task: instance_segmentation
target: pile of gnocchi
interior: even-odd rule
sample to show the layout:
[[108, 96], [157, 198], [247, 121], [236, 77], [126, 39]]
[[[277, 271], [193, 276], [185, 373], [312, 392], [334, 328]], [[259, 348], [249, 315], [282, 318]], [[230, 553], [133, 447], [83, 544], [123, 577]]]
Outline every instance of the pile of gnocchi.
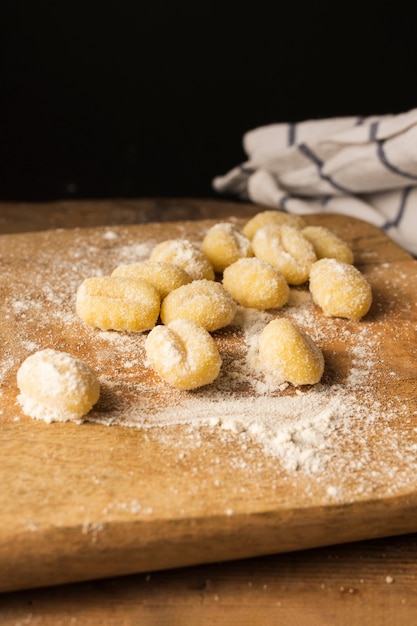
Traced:
[[[372, 301], [372, 290], [365, 277], [354, 265], [352, 249], [330, 229], [320, 226], [309, 226], [302, 217], [272, 210], [258, 212], [241, 230], [231, 222], [218, 222], [207, 231], [199, 245], [186, 239], [172, 239], [160, 242], [153, 248], [147, 260], [117, 267], [109, 276], [94, 276], [86, 278], [76, 292], [76, 313], [87, 325], [105, 331], [109, 330], [132, 333], [148, 333], [145, 342], [146, 358], [155, 372], [172, 387], [187, 391], [212, 383], [221, 372], [222, 360], [212, 333], [231, 324], [239, 306], [261, 310], [282, 309], [288, 301], [291, 287], [308, 284], [312, 299], [325, 315], [359, 320], [369, 311]], [[325, 371], [322, 350], [303, 329], [283, 314], [266, 324], [259, 337], [258, 348], [261, 363], [293, 386], [317, 384]], [[25, 388], [25, 380], [34, 373], [24, 363], [18, 377], [21, 388]], [[94, 393], [87, 389], [87, 409], [97, 399], [96, 382], [93, 378]], [[59, 358], [50, 351], [43, 355], [43, 359]], [[71, 388], [77, 388], [76, 381], [71, 380]], [[30, 388], [36, 396], [36, 384]], [[73, 368], [74, 376], [80, 368]]]
[[[234, 318], [238, 305], [259, 310], [280, 309], [287, 303], [291, 287], [308, 282], [313, 301], [328, 315], [358, 320], [368, 312], [372, 301], [371, 288], [364, 276], [353, 264], [354, 260], [351, 248], [330, 230], [320, 226], [308, 226], [302, 217], [271, 210], [258, 212], [241, 230], [231, 222], [219, 222], [206, 231], [200, 246], [185, 239], [173, 239], [160, 242], [152, 250], [148, 260], [118, 267], [108, 276], [87, 278], [79, 287], [76, 299], [76, 309], [79, 317], [91, 326], [106, 330], [137, 332], [149, 331], [145, 344], [147, 359], [157, 374], [175, 388], [189, 390], [212, 383], [220, 372], [221, 358], [211, 333], [230, 324]], [[260, 360], [293, 385], [315, 384], [320, 380], [325, 367], [321, 350], [303, 330], [286, 317], [272, 320], [263, 330], [259, 339]]]

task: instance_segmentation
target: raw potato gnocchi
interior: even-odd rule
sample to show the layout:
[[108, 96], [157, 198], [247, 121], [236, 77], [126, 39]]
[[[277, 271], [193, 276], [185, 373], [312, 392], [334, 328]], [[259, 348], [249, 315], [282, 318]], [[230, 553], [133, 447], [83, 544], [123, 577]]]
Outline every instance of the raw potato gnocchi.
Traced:
[[243, 234], [239, 231], [237, 227], [231, 223], [225, 222], [220, 222], [211, 227], [203, 238], [202, 249], [214, 268], [215, 272], [220, 273], [227, 267], [239, 259], [253, 256], [253, 254], [250, 240]]
[[249, 258], [245, 259], [240, 259], [225, 269], [223, 276], [223, 285], [226, 289], [239, 304], [245, 307], [262, 310], [282, 307], [287, 303], [290, 291], [286, 280], [282, 273], [270, 264], [258, 258]]
[[193, 320], [208, 331], [214, 331], [230, 324], [235, 315], [237, 306], [231, 295], [219, 282], [204, 279], [195, 281], [171, 292], [162, 302], [160, 314], [162, 323], [166, 325], [178, 318]]
[[90, 326], [105, 330], [111, 330], [131, 332], [140, 332], [148, 330], [154, 327], [158, 319], [160, 310], [160, 296], [155, 287], [143, 279], [135, 278], [105, 276], [103, 277], [91, 277], [84, 280], [78, 288], [76, 296], [76, 311], [79, 317]]
[[207, 331], [192, 320], [175, 319], [166, 326], [161, 325], [154, 328], [149, 334], [145, 343], [145, 347], [147, 358], [154, 370], [167, 382], [172, 386], [180, 390], [191, 390], [212, 383], [217, 377], [221, 369], [222, 361], [218, 350], [215, 341]]
[[271, 224], [279, 225], [286, 224], [294, 227], [300, 229], [307, 225], [305, 221], [301, 216], [290, 214], [277, 210], [266, 210], [258, 213], [246, 223], [243, 229], [242, 233], [252, 241], [256, 231], [265, 226]]
[[300, 285], [308, 280], [311, 266], [317, 259], [313, 246], [303, 235], [300, 229], [293, 226], [285, 225], [270, 224], [257, 230], [252, 240], [252, 246], [255, 256], [269, 263], [278, 269], [284, 276], [289, 285]]
[[309, 287], [313, 300], [323, 311], [327, 316], [347, 318], [353, 320], [360, 320], [369, 310], [372, 303], [372, 290], [364, 275], [353, 265], [329, 258], [317, 260], [311, 267]]
[[200, 279], [214, 280], [215, 276], [214, 270], [212, 264], [204, 253], [196, 244], [185, 239], [173, 239], [160, 242], [153, 249], [148, 260], [167, 262], [178, 266], [185, 270], [192, 280], [202, 280]]
[[335, 258], [346, 263], [353, 264], [354, 260], [354, 256], [352, 250], [347, 244], [328, 228], [321, 226], [307, 226], [300, 231], [312, 244], [316, 255], [318, 259], [325, 258]]
[[306, 333], [290, 320], [286, 318], [281, 318], [270, 321], [259, 335], [259, 357], [268, 367], [282, 376], [284, 380], [296, 386], [310, 384], [315, 384], [319, 382], [323, 374], [324, 368], [324, 358], [321, 350]]
[[150, 283], [156, 288], [160, 295], [161, 299], [165, 298], [168, 293], [181, 286], [191, 282], [191, 278], [186, 271], [178, 266], [171, 263], [152, 261], [144, 261], [131, 264], [117, 266], [110, 276], [117, 276], [135, 278], [140, 278]]
[[21, 365], [17, 373], [17, 381], [20, 392], [17, 398], [25, 414], [36, 419], [42, 419], [47, 422], [72, 420], [79, 422], [91, 409], [98, 400], [100, 393], [100, 386], [95, 374], [87, 363], [67, 353], [51, 349], [45, 349], [30, 355]]

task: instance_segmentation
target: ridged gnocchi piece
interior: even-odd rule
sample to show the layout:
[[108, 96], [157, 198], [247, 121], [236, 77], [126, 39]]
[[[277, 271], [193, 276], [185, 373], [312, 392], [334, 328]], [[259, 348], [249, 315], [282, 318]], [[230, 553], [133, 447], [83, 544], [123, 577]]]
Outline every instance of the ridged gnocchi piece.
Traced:
[[263, 310], [282, 307], [287, 303], [290, 291], [287, 281], [281, 272], [270, 264], [258, 258], [250, 258], [240, 259], [226, 268], [223, 274], [223, 285], [226, 289], [239, 304], [245, 307]]
[[166, 326], [160, 325], [151, 330], [145, 342], [145, 348], [148, 361], [159, 376], [175, 388], [181, 390], [191, 390], [211, 383], [218, 377], [222, 364], [222, 360], [215, 342], [210, 333], [192, 320], [178, 319], [172, 321]]
[[100, 387], [99, 382], [92, 368], [85, 362], [67, 353], [51, 349], [45, 349], [30, 355], [20, 366], [17, 373], [17, 381], [20, 392], [17, 398], [25, 414], [35, 419], [42, 419], [49, 423], [55, 421], [80, 421], [91, 409], [98, 400], [100, 395]]
[[148, 260], [131, 264], [121, 265], [115, 268], [110, 276], [115, 277], [120, 277], [139, 278], [145, 280], [154, 286], [159, 293], [161, 299], [165, 298], [168, 293], [181, 286], [191, 282], [191, 278], [186, 271], [178, 266], [171, 263], [152, 261]]
[[311, 266], [317, 259], [313, 246], [303, 235], [301, 229], [288, 225], [269, 224], [257, 230], [252, 240], [252, 246], [255, 256], [269, 263], [278, 269], [284, 276], [289, 285], [300, 285], [308, 280]]
[[334, 258], [346, 263], [353, 264], [354, 260], [354, 256], [350, 247], [340, 238], [327, 227], [319, 226], [307, 226], [300, 232], [312, 243], [317, 259], [326, 258]]
[[165, 262], [174, 264], [185, 270], [192, 280], [202, 280], [200, 279], [214, 280], [215, 276], [213, 266], [207, 257], [198, 245], [186, 239], [170, 239], [158, 243], [152, 250], [148, 260]]
[[214, 331], [230, 324], [235, 315], [237, 306], [231, 295], [226, 290], [221, 283], [205, 279], [201, 279], [183, 286], [171, 292], [162, 302], [160, 315], [162, 323], [167, 325], [172, 321], [179, 318], [193, 320], [208, 331]]
[[266, 210], [258, 213], [245, 224], [242, 231], [245, 236], [252, 240], [256, 231], [265, 226], [271, 224], [279, 225], [286, 224], [294, 227], [300, 229], [307, 225], [305, 221], [301, 216], [290, 214], [277, 210]]
[[220, 222], [211, 227], [204, 236], [202, 243], [202, 249], [211, 263], [216, 273], [221, 273], [227, 267], [239, 259], [253, 256], [251, 242], [234, 224], [226, 222]]
[[111, 330], [131, 332], [140, 332], [149, 330], [155, 326], [159, 316], [161, 299], [155, 287], [145, 280], [137, 278], [103, 276], [105, 277], [91, 277], [84, 280], [78, 288], [76, 296], [76, 311], [79, 317], [88, 325], [103, 330]]
[[325, 258], [317, 261], [311, 266], [309, 287], [313, 300], [323, 311], [328, 316], [345, 318], [353, 320], [360, 320], [369, 310], [372, 303], [372, 290], [370, 285], [363, 274], [353, 265], [329, 258]]
[[319, 383], [324, 371], [324, 358], [320, 347], [315, 344], [310, 336], [289, 319], [285, 318], [279, 318], [268, 323], [260, 334], [259, 341], [259, 356], [262, 362], [288, 382], [295, 386], [311, 384]]

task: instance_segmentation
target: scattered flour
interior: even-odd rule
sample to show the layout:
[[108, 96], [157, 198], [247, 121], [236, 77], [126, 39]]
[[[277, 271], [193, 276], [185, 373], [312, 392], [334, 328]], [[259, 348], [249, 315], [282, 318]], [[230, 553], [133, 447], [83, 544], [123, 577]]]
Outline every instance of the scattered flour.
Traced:
[[[109, 274], [117, 265], [145, 260], [156, 243], [128, 241], [116, 230], [105, 230], [101, 241], [87, 241], [81, 237], [51, 265], [47, 249], [39, 253], [38, 262], [42, 264], [42, 288], [32, 281], [14, 282], [14, 290], [4, 295], [3, 309], [11, 321], [11, 338], [1, 357], [0, 381], [4, 387], [14, 384], [12, 374], [31, 351], [47, 347], [76, 352], [76, 356], [86, 358], [98, 375], [102, 388], [102, 398], [86, 418], [91, 422], [147, 429], [159, 428], [164, 434], [176, 426], [188, 427], [193, 434], [190, 445], [198, 448], [200, 430], [208, 429], [220, 437], [226, 434], [240, 451], [240, 464], [244, 466], [254, 446], [288, 473], [313, 475], [316, 480], [328, 480], [327, 495], [336, 500], [343, 496], [344, 476], [355, 477], [363, 468], [368, 468], [369, 483], [357, 482], [356, 491], [368, 494], [390, 476], [393, 492], [413, 479], [410, 467], [416, 468], [417, 446], [404, 429], [401, 433], [394, 428], [398, 419], [410, 419], [409, 407], [393, 398], [390, 404], [381, 405], [378, 391], [385, 383], [382, 366], [388, 357], [380, 349], [384, 328], [365, 322], [352, 322], [318, 315], [307, 288], [292, 287], [288, 304], [280, 311], [259, 311], [239, 307], [233, 324], [213, 334], [224, 362], [221, 373], [214, 383], [191, 392], [182, 392], [171, 388], [157, 377], [146, 361], [144, 346], [146, 335], [99, 331], [87, 327], [77, 318], [74, 307], [76, 288], [88, 276]], [[296, 389], [261, 368], [257, 351], [258, 336], [267, 323], [278, 315], [285, 315], [298, 323], [324, 351], [326, 366], [322, 382], [312, 387]], [[395, 286], [396, 305], [406, 311], [409, 304], [402, 299], [399, 279]], [[390, 379], [394, 380], [400, 376], [391, 369]], [[43, 345], [39, 339], [41, 328]]]

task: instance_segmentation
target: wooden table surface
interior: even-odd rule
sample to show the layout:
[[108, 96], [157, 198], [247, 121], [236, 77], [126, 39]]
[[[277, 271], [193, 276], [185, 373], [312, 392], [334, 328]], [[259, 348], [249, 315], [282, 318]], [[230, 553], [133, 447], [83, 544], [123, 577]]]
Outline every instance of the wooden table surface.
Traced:
[[[413, 534], [279, 555], [115, 578], [60, 586], [19, 591], [0, 595], [0, 626], [31, 624], [48, 626], [78, 624], [85, 626], [96, 624], [123, 626], [138, 624], [203, 625], [265, 625], [281, 623], [290, 626], [362, 624], [367, 625], [411, 625], [417, 623], [417, 535]], [[0, 204], [0, 233], [24, 232], [67, 227], [124, 224], [191, 219], [222, 218], [232, 215], [249, 217], [261, 209], [253, 205], [220, 201], [191, 199], [143, 199], [133, 200], [59, 202], [47, 204]]]

